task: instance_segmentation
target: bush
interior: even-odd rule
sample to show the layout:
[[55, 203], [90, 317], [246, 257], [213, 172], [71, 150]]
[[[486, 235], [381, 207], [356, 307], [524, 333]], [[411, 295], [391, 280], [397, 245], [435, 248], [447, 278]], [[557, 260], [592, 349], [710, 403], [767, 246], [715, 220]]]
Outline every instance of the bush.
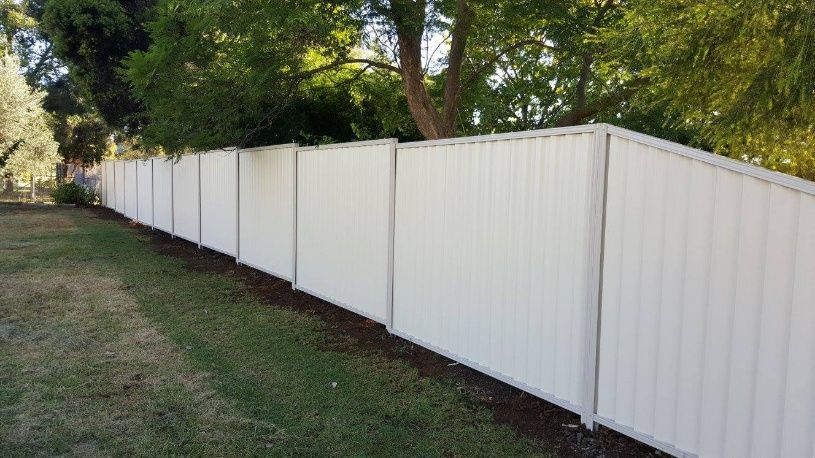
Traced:
[[97, 204], [97, 196], [90, 190], [73, 182], [68, 182], [59, 184], [55, 187], [51, 194], [56, 204], [73, 204], [77, 206], [89, 206]]

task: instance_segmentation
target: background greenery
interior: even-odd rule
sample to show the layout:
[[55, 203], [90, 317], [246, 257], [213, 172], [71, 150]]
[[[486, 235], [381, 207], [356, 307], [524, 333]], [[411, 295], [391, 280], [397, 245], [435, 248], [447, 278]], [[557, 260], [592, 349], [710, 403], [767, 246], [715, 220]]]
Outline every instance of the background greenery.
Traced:
[[44, 107], [50, 114], [62, 156], [69, 162], [92, 162], [109, 153], [113, 140], [132, 155], [238, 145], [248, 146], [294, 141], [308, 144], [385, 137], [414, 139], [501, 132], [605, 121], [815, 180], [813, 18], [815, 3], [807, 0], [773, 0], [754, 2], [739, 0], [401, 0], [0, 0], [0, 28], [7, 40], [1, 45], [19, 55], [28, 84], [45, 92]]

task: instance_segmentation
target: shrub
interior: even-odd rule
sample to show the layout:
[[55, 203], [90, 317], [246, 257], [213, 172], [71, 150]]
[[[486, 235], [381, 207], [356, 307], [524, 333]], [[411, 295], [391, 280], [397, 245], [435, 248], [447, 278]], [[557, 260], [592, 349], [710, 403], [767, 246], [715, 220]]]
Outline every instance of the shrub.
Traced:
[[68, 182], [59, 184], [55, 187], [51, 194], [56, 204], [73, 204], [77, 206], [89, 206], [97, 204], [97, 197], [94, 192], [84, 187], [73, 182]]

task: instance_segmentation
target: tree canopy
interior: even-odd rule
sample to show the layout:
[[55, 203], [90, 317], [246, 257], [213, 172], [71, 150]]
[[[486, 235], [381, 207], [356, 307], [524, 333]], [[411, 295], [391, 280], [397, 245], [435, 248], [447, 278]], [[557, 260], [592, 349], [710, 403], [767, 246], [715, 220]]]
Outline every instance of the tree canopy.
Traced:
[[[394, 136], [404, 139], [434, 138], [530, 129], [606, 121], [801, 176], [815, 178], [813, 84], [813, 3], [806, 0], [741, 1], [737, 0], [512, 0], [280, 0], [31, 0], [20, 2], [4, 0], [0, 28], [22, 55], [29, 82], [47, 91], [46, 105], [59, 121], [56, 130], [62, 144], [69, 131], [81, 134], [74, 145], [98, 144], [112, 133], [138, 148], [161, 148], [171, 153], [232, 145], [246, 146], [293, 141], [315, 143]], [[73, 147], [61, 147], [65, 160], [81, 157]], [[95, 127], [106, 131], [92, 142], [88, 135]]]
[[20, 65], [19, 58], [11, 54], [0, 55], [0, 172], [4, 176], [12, 176], [20, 178], [46, 174], [52, 171], [59, 158], [57, 150], [58, 146], [48, 123], [48, 117], [42, 107], [43, 93], [32, 89], [18, 72]]
[[771, 168], [815, 179], [815, 3], [808, 0], [769, 0], [758, 2], [746, 2], [738, 0], [637, 0], [628, 6], [619, 27], [605, 31], [613, 47], [616, 61], [627, 66], [649, 82], [637, 101], [641, 106], [662, 106], [675, 126], [691, 126], [699, 130], [701, 140], [712, 146], [717, 152], [753, 161]]

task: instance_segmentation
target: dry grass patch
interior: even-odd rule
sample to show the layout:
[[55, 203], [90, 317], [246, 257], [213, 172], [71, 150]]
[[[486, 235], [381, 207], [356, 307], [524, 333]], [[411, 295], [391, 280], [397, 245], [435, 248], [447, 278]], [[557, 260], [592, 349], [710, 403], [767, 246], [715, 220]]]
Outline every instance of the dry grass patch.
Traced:
[[[180, 349], [160, 333], [139, 313], [137, 304], [120, 282], [113, 278], [94, 276], [94, 272], [79, 270], [68, 273], [47, 269], [0, 276], [0, 339], [3, 349], [1, 385], [4, 392], [18, 395], [0, 411], [0, 451], [15, 453], [72, 453], [89, 456], [109, 449], [141, 455], [149, 450], [159, 453], [177, 452], [178, 439], [189, 446], [188, 451], [208, 452], [260, 449], [283, 433], [275, 425], [244, 417], [228, 402], [210, 388], [211, 374], [190, 369]], [[84, 285], [87, 278], [94, 278], [92, 288]]]

